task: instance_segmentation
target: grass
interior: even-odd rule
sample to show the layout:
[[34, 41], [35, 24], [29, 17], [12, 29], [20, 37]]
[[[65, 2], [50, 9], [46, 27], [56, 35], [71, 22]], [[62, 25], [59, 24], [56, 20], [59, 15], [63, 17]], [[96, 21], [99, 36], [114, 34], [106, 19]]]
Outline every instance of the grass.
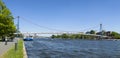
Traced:
[[0, 58], [23, 58], [23, 40], [19, 40], [18, 43], [18, 47], [17, 51], [15, 51], [15, 47], [14, 46], [1, 57]]

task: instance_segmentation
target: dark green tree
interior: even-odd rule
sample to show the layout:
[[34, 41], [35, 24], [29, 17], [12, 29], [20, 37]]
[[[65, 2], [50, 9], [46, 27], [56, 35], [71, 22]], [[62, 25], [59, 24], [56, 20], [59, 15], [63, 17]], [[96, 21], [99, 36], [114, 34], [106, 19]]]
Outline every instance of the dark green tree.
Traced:
[[91, 34], [95, 34], [96, 33], [95, 30], [91, 30], [90, 33]]
[[53, 35], [52, 34], [51, 38], [55, 38], [57, 36]]
[[68, 36], [69, 35], [65, 34], [60, 35], [63, 37], [61, 38], [68, 38]]

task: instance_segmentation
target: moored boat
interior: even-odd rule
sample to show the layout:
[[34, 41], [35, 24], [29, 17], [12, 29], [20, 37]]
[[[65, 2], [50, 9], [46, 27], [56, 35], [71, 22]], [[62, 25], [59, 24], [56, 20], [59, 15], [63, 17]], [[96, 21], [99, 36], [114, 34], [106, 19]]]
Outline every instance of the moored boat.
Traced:
[[31, 36], [29, 37], [27, 37], [22, 40], [26, 41], [33, 41], [33, 37]]

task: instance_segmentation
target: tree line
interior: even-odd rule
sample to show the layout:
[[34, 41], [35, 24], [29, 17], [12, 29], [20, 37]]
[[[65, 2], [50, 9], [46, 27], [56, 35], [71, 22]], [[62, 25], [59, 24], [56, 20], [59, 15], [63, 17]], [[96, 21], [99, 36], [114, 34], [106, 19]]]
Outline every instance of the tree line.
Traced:
[[[120, 39], [120, 34], [114, 31], [104, 31], [104, 30], [100, 32], [96, 32], [95, 30], [90, 30], [92, 31], [88, 31], [84, 34], [66, 34], [56, 35], [52, 35], [51, 38], [56, 38], [69, 39], [98, 39], [102, 38], [98, 36], [98, 37], [90, 35], [87, 35], [88, 34], [92, 34], [104, 36], [108, 36], [103, 38], [104, 39]], [[86, 34], [86, 35], [85, 35], [85, 34]]]
[[61, 35], [52, 35], [51, 38], [56, 38], [69, 39], [93, 39], [95, 37], [93, 36], [80, 34], [63, 34]]

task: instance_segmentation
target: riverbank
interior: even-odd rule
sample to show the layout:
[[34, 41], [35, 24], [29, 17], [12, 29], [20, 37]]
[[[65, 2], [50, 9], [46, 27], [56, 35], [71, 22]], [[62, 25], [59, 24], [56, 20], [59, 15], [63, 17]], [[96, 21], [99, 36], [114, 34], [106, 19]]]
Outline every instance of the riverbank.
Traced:
[[106, 39], [110, 39], [110, 40], [114, 38], [116, 39], [120, 39], [120, 34], [116, 32], [108, 32], [106, 33], [101, 35], [101, 33], [96, 34], [98, 33], [94, 34], [93, 33], [87, 34], [88, 33], [82, 34], [66, 34], [56, 35], [52, 35], [51, 38], [57, 38], [70, 39], [68, 38], [73, 39], [99, 39], [97, 40]]
[[76, 39], [70, 38], [50, 38], [52, 39], [56, 39], [69, 40], [78, 40], [78, 39], [81, 40], [102, 40], [115, 41], [120, 41], [120, 39], [95, 39], [97, 38], [91, 39], [84, 39], [76, 38]]
[[23, 45], [23, 49], [24, 57], [22, 58], [28, 58], [25, 46], [24, 42]]
[[13, 45], [10, 50], [8, 50], [5, 54], [0, 57], [1, 58], [23, 58], [24, 54], [23, 53], [23, 40], [19, 40], [18, 42], [18, 46], [17, 51], [15, 51], [15, 47]]

